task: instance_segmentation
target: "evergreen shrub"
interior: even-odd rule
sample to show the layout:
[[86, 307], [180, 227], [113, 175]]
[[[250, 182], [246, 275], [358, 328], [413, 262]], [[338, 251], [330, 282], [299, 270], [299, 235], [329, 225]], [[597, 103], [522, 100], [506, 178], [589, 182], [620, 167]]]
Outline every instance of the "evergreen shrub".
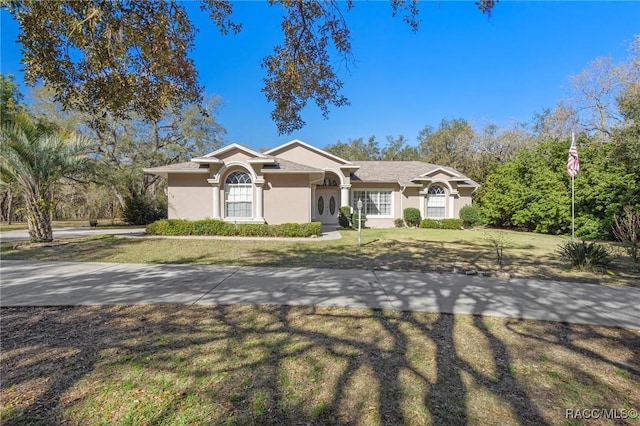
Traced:
[[439, 229], [458, 229], [462, 228], [463, 223], [463, 219], [439, 219], [441, 220], [425, 218], [421, 221], [419, 226], [420, 228]]
[[167, 217], [167, 208], [162, 204], [141, 195], [137, 195], [125, 198], [125, 206], [122, 212], [123, 220], [127, 223], [133, 225], [146, 225], [153, 222]]
[[405, 208], [403, 212], [403, 216], [404, 220], [409, 227], [415, 227], [419, 226], [421, 219], [420, 211], [416, 208]]
[[479, 225], [483, 225], [483, 219], [481, 213], [480, 208], [474, 205], [466, 205], [461, 208], [459, 214], [464, 226], [468, 228], [472, 228]]
[[340, 227], [344, 228], [348, 228], [351, 227], [350, 216], [351, 218], [351, 207], [347, 206], [344, 206], [340, 208], [339, 215], [338, 219]]
[[172, 236], [181, 235], [208, 235], [231, 236], [276, 237], [310, 237], [314, 235], [320, 236], [322, 232], [322, 225], [320, 222], [302, 223], [288, 223], [276, 225], [258, 224], [236, 224], [225, 222], [221, 220], [214, 220], [210, 219], [193, 221], [178, 219], [165, 219], [154, 222], [148, 225], [146, 229], [147, 234]]

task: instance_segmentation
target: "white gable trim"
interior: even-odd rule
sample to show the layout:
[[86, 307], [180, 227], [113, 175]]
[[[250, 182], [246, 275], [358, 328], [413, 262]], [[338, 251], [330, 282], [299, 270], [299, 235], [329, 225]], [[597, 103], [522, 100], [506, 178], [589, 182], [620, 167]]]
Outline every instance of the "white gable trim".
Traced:
[[328, 157], [345, 165], [353, 165], [351, 162], [320, 149], [306, 143], [297, 139], [295, 139], [284, 144], [272, 149], [265, 152], [265, 154], [270, 155], [275, 155], [272, 153], [277, 152], [284, 150], [290, 146], [296, 144], [300, 145], [312, 151], [324, 156]]
[[459, 179], [460, 175], [455, 173], [450, 170], [446, 169], [442, 167], [439, 167], [426, 173], [420, 175], [420, 177], [428, 177], [433, 175], [437, 173], [437, 172], [441, 172], [448, 175]]
[[[229, 151], [233, 149], [237, 149], [246, 153], [254, 157], [263, 158], [267, 158], [266, 155], [250, 149], [242, 145], [235, 143], [233, 143], [215, 151], [205, 155], [199, 158], [209, 158], [216, 157], [219, 155]], [[196, 159], [192, 159], [192, 161], [199, 159], [197, 157]]]

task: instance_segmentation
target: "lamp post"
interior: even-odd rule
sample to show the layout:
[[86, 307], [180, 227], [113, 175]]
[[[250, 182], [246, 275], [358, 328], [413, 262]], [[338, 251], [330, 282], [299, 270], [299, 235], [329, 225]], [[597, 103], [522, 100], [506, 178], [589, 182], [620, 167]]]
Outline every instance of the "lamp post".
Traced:
[[361, 212], [363, 205], [362, 200], [358, 199], [357, 203], [358, 215], [358, 245], [360, 248], [361, 244]]

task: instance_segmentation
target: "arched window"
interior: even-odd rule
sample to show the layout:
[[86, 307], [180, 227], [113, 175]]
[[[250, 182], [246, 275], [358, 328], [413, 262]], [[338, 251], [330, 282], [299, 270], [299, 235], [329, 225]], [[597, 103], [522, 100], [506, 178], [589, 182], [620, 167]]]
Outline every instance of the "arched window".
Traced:
[[331, 177], [325, 177], [325, 178], [320, 186], [331, 187], [339, 186], [337, 180]]
[[225, 216], [231, 218], [252, 218], [252, 184], [250, 175], [242, 171], [235, 171], [228, 175], [225, 181]]
[[431, 218], [445, 218], [446, 202], [446, 193], [444, 188], [440, 186], [433, 186], [428, 189], [426, 202], [427, 204], [427, 208], [426, 217]]

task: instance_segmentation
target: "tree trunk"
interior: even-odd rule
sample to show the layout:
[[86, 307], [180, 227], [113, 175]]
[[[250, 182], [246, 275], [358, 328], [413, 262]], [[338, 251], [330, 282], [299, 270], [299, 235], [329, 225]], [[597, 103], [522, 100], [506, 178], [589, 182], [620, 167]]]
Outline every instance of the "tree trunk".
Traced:
[[49, 242], [53, 240], [51, 221], [51, 215], [50, 202], [41, 198], [30, 196], [25, 191], [24, 196], [29, 234], [32, 242]]
[[7, 220], [9, 225], [13, 224], [12, 223], [13, 211], [13, 192], [11, 188], [9, 188], [7, 192]]

